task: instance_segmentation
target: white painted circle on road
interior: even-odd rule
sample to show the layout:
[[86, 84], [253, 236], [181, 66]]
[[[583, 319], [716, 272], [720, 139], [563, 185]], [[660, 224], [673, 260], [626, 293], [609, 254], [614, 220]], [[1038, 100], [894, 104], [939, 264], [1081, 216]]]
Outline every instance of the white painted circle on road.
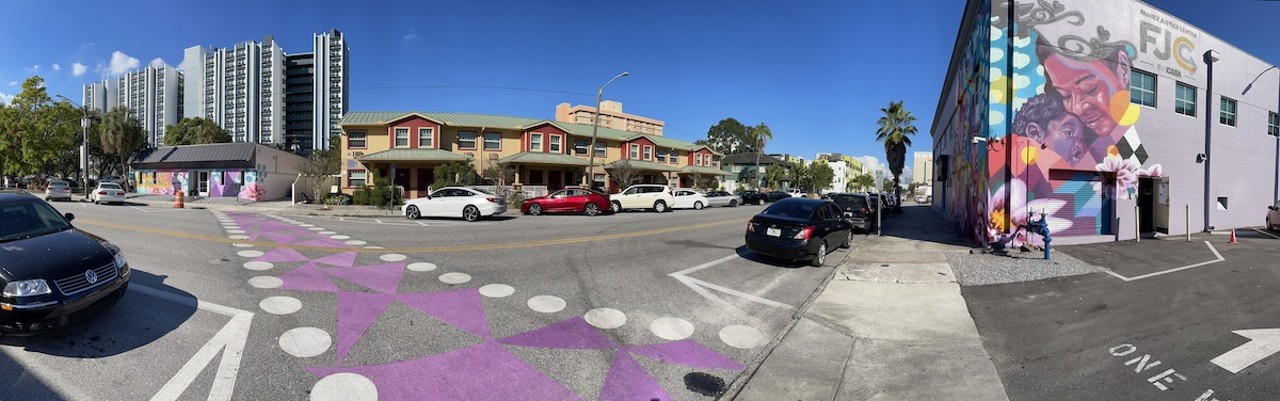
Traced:
[[759, 330], [750, 326], [740, 325], [730, 325], [721, 329], [719, 333], [719, 337], [723, 342], [731, 347], [741, 349], [748, 349], [758, 347], [765, 344], [765, 335]]
[[245, 248], [254, 246], [253, 244], [245, 243], [241, 243], [237, 242], [232, 244], [233, 246], [238, 247]]
[[270, 289], [277, 288], [283, 285], [283, 280], [274, 276], [257, 276], [248, 280], [248, 283], [255, 288], [266, 289]]
[[625, 324], [627, 319], [624, 313], [616, 309], [608, 308], [598, 308], [588, 311], [584, 316], [585, 320], [593, 326], [602, 329], [612, 329], [620, 327]]
[[237, 253], [240, 257], [253, 258], [259, 257], [264, 255], [264, 252], [256, 250], [244, 250]]
[[366, 377], [355, 373], [336, 373], [323, 378], [314, 385], [310, 394], [310, 401], [378, 401], [378, 394], [376, 385]]
[[331, 235], [330, 237], [331, 239], [340, 240], [346, 240], [351, 238], [350, 236], [344, 235]]
[[673, 341], [686, 339], [694, 333], [694, 326], [689, 322], [682, 319], [671, 317], [663, 317], [654, 320], [650, 326], [650, 330], [657, 336], [664, 339]]
[[308, 230], [315, 231], [322, 231], [326, 230], [325, 228], [321, 227], [316, 227], [312, 226], [314, 227], [308, 227]]
[[248, 240], [249, 238], [248, 236], [244, 235], [229, 235], [228, 237], [229, 239], [238, 240]]
[[432, 271], [437, 269], [437, 265], [432, 263], [424, 262], [415, 262], [407, 265], [407, 269], [412, 271], [421, 272], [427, 272]]
[[462, 284], [470, 281], [472, 278], [471, 276], [465, 273], [452, 272], [450, 273], [446, 273], [439, 276], [439, 280], [447, 284]]
[[301, 358], [312, 357], [320, 355], [327, 351], [332, 344], [332, 338], [327, 332], [318, 328], [310, 327], [301, 327], [288, 330], [280, 336], [279, 341], [280, 348], [290, 355]]
[[321, 231], [316, 234], [323, 235], [334, 235], [337, 233], [333, 231]]
[[245, 234], [245, 232], [244, 230], [234, 229], [230, 229], [226, 231], [229, 234]]
[[502, 284], [491, 284], [480, 287], [479, 290], [480, 294], [486, 297], [493, 298], [503, 298], [514, 294], [515, 290], [513, 286]]
[[346, 243], [344, 244], [353, 245], [363, 245], [367, 244], [367, 242], [362, 240], [349, 240], [344, 242]]
[[301, 302], [295, 298], [283, 296], [274, 296], [263, 299], [259, 304], [260, 308], [266, 312], [278, 315], [285, 315], [294, 313], [300, 310], [302, 306]]
[[380, 259], [384, 261], [393, 262], [403, 261], [408, 258], [402, 254], [385, 254], [380, 256]]
[[263, 271], [272, 269], [274, 266], [271, 262], [255, 261], [251, 261], [247, 262], [243, 265], [246, 269], [258, 271]]
[[567, 303], [562, 299], [558, 297], [546, 295], [540, 295], [530, 298], [527, 302], [528, 307], [529, 307], [535, 311], [543, 313], [553, 313], [558, 312], [564, 309]]
[[380, 246], [366, 246], [363, 248], [368, 249], [385, 249], [384, 247]]
[[297, 225], [300, 227], [304, 227], [308, 228], [315, 227], [314, 225], [310, 224], [301, 223]]

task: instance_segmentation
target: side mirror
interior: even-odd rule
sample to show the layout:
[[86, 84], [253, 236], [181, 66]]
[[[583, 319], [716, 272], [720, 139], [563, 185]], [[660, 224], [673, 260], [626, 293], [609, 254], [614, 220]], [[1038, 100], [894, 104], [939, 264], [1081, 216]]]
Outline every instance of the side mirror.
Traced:
[[63, 217], [69, 222], [75, 219], [75, 215], [72, 213], [65, 213]]
[[1274, 211], [1278, 211], [1279, 209], [1275, 206], [1269, 206], [1268, 209]]

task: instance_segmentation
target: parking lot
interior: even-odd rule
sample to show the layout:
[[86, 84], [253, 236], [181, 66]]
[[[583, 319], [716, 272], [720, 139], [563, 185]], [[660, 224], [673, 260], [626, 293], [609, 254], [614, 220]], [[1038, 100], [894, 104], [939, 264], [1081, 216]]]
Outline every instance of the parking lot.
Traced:
[[[600, 397], [702, 399], [743, 372], [848, 252], [833, 252], [824, 268], [764, 259], [741, 247], [745, 223], [761, 206], [595, 216], [505, 216], [473, 223], [456, 220], [298, 216], [200, 210], [56, 203], [60, 210], [77, 214], [76, 225], [119, 244], [137, 273], [129, 295], [107, 315], [63, 334], [8, 341], [0, 349], [1, 386], [30, 399], [360, 399], [374, 393], [382, 399], [596, 399]], [[156, 369], [136, 370], [154, 360]]]

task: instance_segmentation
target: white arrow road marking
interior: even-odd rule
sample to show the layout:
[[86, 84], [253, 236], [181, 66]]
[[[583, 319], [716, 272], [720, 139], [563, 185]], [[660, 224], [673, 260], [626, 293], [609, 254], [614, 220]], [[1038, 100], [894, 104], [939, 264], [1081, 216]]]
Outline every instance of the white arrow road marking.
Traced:
[[690, 277], [687, 275], [739, 258], [739, 256], [735, 254], [690, 268], [669, 274], [672, 277], [708, 300], [724, 307], [755, 323], [762, 323], [759, 319], [755, 318], [733, 304], [716, 295], [711, 293], [708, 289], [744, 299], [771, 307], [794, 308], [793, 306], [739, 291]]
[[1251, 341], [1217, 357], [1211, 360], [1211, 362], [1233, 373], [1237, 373], [1262, 360], [1280, 351], [1280, 329], [1254, 329], [1233, 331], [1233, 333], [1250, 339]]
[[208, 397], [210, 401], [230, 400], [235, 385], [253, 314], [247, 311], [211, 303], [136, 284], [130, 284], [129, 290], [219, 314], [231, 317], [230, 321], [201, 348], [152, 398], [151, 401], [177, 400], [217, 355], [222, 350], [222, 358], [218, 368]]
[[1105, 272], [1126, 282], [1129, 282], [1152, 277], [1176, 272], [1195, 268], [1224, 261], [1225, 260], [1212, 244], [1208, 241], [1203, 241], [1215, 256], [1215, 260], [1208, 261], [1171, 269], [1142, 275], [1134, 277], [1127, 277], [1119, 274], [1109, 269], [1105, 270]]

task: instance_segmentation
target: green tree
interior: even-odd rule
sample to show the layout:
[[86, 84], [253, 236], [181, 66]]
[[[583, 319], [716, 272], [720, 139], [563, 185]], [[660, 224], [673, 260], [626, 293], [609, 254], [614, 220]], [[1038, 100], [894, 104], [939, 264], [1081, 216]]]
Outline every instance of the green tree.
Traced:
[[515, 167], [509, 163], [499, 162], [496, 160], [490, 160], [487, 165], [481, 173], [482, 178], [498, 186], [504, 186], [514, 181], [517, 171]]
[[[105, 114], [100, 129], [100, 143], [103, 153], [114, 158], [122, 167], [132, 155], [146, 144], [146, 138], [141, 123], [131, 115], [130, 109], [123, 107], [118, 107]], [[119, 171], [123, 172], [123, 168]]]
[[736, 153], [746, 151], [746, 145], [752, 140], [749, 136], [750, 129], [734, 118], [730, 117], [722, 120], [708, 130], [707, 139], [699, 142], [708, 146], [714, 151], [719, 153], [728, 154]]
[[766, 143], [774, 138], [771, 130], [766, 124], [762, 122], [751, 128], [749, 133], [750, 143], [755, 147], [751, 150], [756, 153], [756, 169], [759, 170], [760, 161], [761, 155], [764, 151]]
[[891, 102], [888, 107], [879, 109], [883, 115], [875, 121], [877, 126], [876, 140], [882, 142], [884, 146], [887, 160], [893, 179], [893, 187], [896, 195], [900, 195], [899, 184], [905, 161], [906, 150], [911, 144], [910, 136], [916, 134], [917, 128], [913, 125], [917, 118], [905, 109], [902, 101]]
[[828, 164], [824, 161], [818, 161], [809, 166], [808, 177], [808, 187], [815, 192], [819, 192], [823, 189], [829, 187], [835, 176], [834, 172]]
[[434, 177], [435, 181], [432, 185], [433, 190], [448, 186], [465, 186], [474, 184], [476, 180], [477, 176], [474, 165], [469, 161], [457, 161], [447, 163], [438, 167], [434, 171]]
[[221, 143], [231, 143], [231, 135], [211, 119], [201, 118], [183, 118], [175, 124], [165, 126], [164, 145], [169, 146]]
[[44, 173], [51, 171], [67, 150], [74, 148], [73, 143], [79, 130], [81, 111], [64, 102], [54, 104], [49, 96], [41, 77], [33, 76], [24, 81], [21, 92], [15, 96], [9, 104], [0, 108], [0, 174], [33, 175], [37, 176], [36, 185], [42, 184]]
[[806, 190], [805, 186], [809, 183], [808, 179], [809, 175], [809, 170], [808, 166], [802, 163], [793, 163], [789, 168], [787, 172], [787, 178], [791, 183], [793, 189]]
[[859, 174], [851, 181], [851, 185], [855, 186], [859, 191], [867, 191], [873, 189], [875, 184], [875, 180], [873, 176], [869, 174]]
[[764, 175], [766, 186], [773, 189], [779, 188], [781, 182], [785, 180], [787, 176], [787, 170], [783, 165], [776, 163], [768, 165], [765, 169]]

